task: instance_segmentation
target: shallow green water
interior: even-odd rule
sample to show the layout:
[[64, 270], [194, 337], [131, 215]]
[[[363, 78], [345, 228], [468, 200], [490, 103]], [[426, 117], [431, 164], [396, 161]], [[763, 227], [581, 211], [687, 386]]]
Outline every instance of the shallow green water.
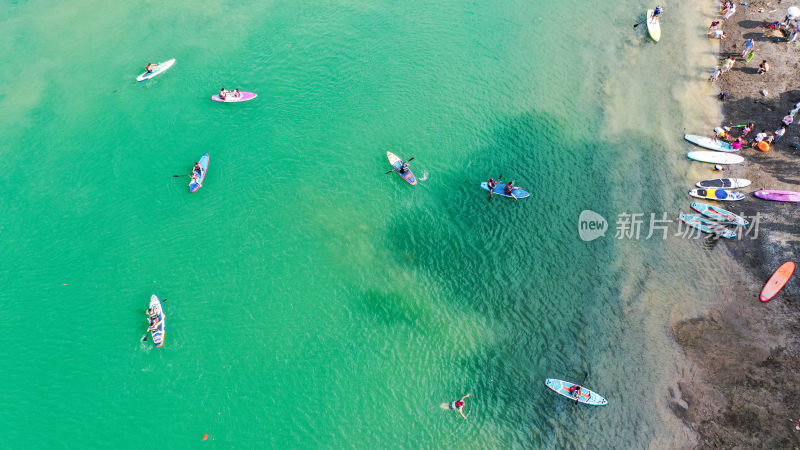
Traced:
[[[694, 118], [668, 98], [650, 129], [636, 124], [653, 111], [642, 98], [654, 89], [680, 96], [682, 68], [647, 65], [647, 57], [667, 62], [687, 51], [679, 38], [652, 46], [632, 27], [639, 4], [595, 12], [593, 27], [608, 31], [600, 41], [591, 27], [566, 30], [563, 19], [589, 2], [312, 2], [128, 3], [31, 1], [11, 4], [0, 23], [10, 38], [0, 44], [11, 60], [1, 70], [7, 87], [0, 97], [3, 173], [0, 179], [0, 310], [6, 327], [0, 338], [3, 447], [140, 447], [154, 430], [165, 448], [197, 446], [205, 432], [220, 447], [489, 447], [638, 446], [666, 432], [654, 410], [665, 368], [649, 348], [653, 320], [636, 308], [636, 292], [659, 266], [667, 280], [684, 280], [661, 241], [638, 245], [608, 238], [586, 243], [577, 238], [577, 217], [582, 209], [594, 209], [612, 221], [633, 202], [641, 212], [673, 210], [684, 202], [671, 173], [687, 171], [672, 132]], [[608, 408], [578, 408], [542, 386], [546, 376], [580, 381], [587, 371], [588, 385], [610, 399]], [[140, 343], [150, 294], [166, 297], [167, 331], [163, 349]], [[534, 192], [528, 200], [488, 199], [476, 184], [498, 173]], [[412, 188], [387, 171], [386, 149], [408, 158], [421, 183]], [[201, 191], [189, 195], [184, 174], [205, 151], [211, 154], [210, 169]], [[212, 103], [208, 98], [223, 86], [258, 92], [256, 101], [236, 105]], [[143, 84], [133, 81], [147, 63], [174, 57], [178, 63], [168, 72]], [[467, 422], [438, 406], [470, 391]], [[696, 247], [678, 243], [679, 249], [705, 257]], [[670, 290], [653, 293], [660, 303]]]

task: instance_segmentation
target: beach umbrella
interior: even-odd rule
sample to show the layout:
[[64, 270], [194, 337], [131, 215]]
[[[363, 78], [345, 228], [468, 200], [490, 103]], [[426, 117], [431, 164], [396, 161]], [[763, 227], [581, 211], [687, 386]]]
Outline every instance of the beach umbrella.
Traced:
[[800, 17], [800, 8], [796, 7], [797, 6], [792, 6], [787, 9], [787, 15], [790, 17]]

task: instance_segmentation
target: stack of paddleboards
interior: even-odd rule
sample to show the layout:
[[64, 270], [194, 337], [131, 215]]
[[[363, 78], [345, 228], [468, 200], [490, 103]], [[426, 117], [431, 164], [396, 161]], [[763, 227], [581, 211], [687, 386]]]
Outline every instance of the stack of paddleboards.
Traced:
[[[699, 214], [680, 214], [679, 219], [688, 226], [705, 233], [717, 235], [726, 238], [734, 238], [738, 235], [727, 226], [737, 227], [750, 225], [748, 221], [743, 217], [732, 212], [714, 205], [700, 202], [692, 202], [690, 207]], [[731, 189], [745, 187], [751, 184], [750, 180], [744, 179], [725, 178], [719, 179], [704, 180], [697, 183], [698, 189], [689, 190], [689, 195], [697, 198], [721, 201], [733, 201], [745, 199], [744, 195]]]

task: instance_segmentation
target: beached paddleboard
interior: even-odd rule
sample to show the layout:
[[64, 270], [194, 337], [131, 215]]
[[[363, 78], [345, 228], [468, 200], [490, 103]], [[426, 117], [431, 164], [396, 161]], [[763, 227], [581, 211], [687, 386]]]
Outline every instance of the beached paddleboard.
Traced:
[[165, 335], [165, 315], [162, 309], [161, 303], [159, 299], [156, 295], [152, 295], [150, 301], [149, 306], [151, 310], [158, 312], [159, 324], [158, 329], [151, 331], [152, 340], [155, 345], [155, 347], [159, 347], [163, 346], [164, 339]]
[[251, 100], [257, 97], [257, 94], [250, 92], [240, 92], [238, 97], [234, 97], [233, 92], [228, 92], [224, 100], [220, 98], [218, 94], [213, 95], [211, 98], [213, 101], [230, 103], [235, 102], [243, 102]]
[[729, 188], [733, 189], [746, 187], [750, 185], [751, 181], [747, 179], [725, 178], [717, 179], [705, 180], [697, 182], [695, 186], [702, 188]]
[[771, 276], [763, 288], [760, 294], [760, 300], [763, 302], [767, 302], [780, 292], [791, 277], [795, 269], [795, 263], [790, 261], [780, 266]]
[[154, 71], [150, 73], [146, 72], [137, 77], [138, 82], [144, 81], [152, 78], [163, 73], [173, 66], [176, 60], [174, 58], [169, 60], [162, 63], [158, 63], [157, 67]]
[[743, 156], [728, 153], [712, 151], [695, 151], [687, 153], [688, 158], [696, 161], [715, 164], [738, 164], [744, 161]]
[[[504, 188], [505, 190], [506, 184], [504, 183], [497, 183], [495, 187], [492, 191], [494, 194], [503, 196], [508, 197], [514, 197], [518, 199], [529, 197], [530, 193], [522, 189], [517, 187], [513, 188], [510, 195], [505, 193]], [[487, 182], [483, 182], [480, 186], [484, 189], [488, 191], [490, 190]]]
[[712, 138], [698, 135], [685, 134], [684, 139], [692, 143], [701, 147], [716, 151], [727, 152], [735, 152], [739, 149], [733, 149], [730, 143], [718, 139], [715, 142]]
[[417, 184], [417, 181], [410, 169], [405, 173], [401, 173], [400, 171], [403, 161], [393, 153], [387, 151], [386, 153], [388, 161], [396, 173], [402, 178], [410, 184], [413, 185]]
[[693, 189], [688, 192], [690, 196], [706, 199], [724, 201], [731, 201], [742, 200], [746, 197], [739, 192], [721, 189]]
[[653, 21], [652, 16], [655, 10], [649, 9], [646, 14], [647, 18], [647, 26], [648, 32], [652, 40], [656, 42], [660, 41], [661, 34], [660, 21], [658, 20]]
[[569, 388], [576, 385], [575, 384], [565, 381], [554, 379], [546, 379], [545, 382], [546, 386], [555, 392], [578, 402], [589, 405], [601, 406], [608, 404], [607, 400], [595, 392], [588, 389], [588, 388], [581, 386], [581, 392], [579, 398], [574, 398], [569, 392]]
[[209, 163], [209, 154], [205, 153], [199, 161], [202, 171], [197, 170], [193, 169], [193, 174], [197, 174], [197, 177], [191, 179], [189, 187], [190, 192], [195, 192], [201, 188], [204, 179], [207, 172], [208, 167]]
[[767, 200], [783, 202], [800, 202], [800, 192], [791, 191], [775, 190], [761, 190], [754, 192], [754, 195], [759, 198]]
[[686, 224], [691, 227], [710, 234], [718, 234], [722, 237], [727, 238], [732, 238], [736, 237], [736, 233], [715, 222], [714, 222], [703, 217], [681, 213], [678, 218]]
[[713, 205], [698, 202], [694, 202], [690, 204], [691, 208], [709, 218], [722, 224], [728, 224], [738, 226], [746, 226], [750, 223], [743, 217], [726, 210]]

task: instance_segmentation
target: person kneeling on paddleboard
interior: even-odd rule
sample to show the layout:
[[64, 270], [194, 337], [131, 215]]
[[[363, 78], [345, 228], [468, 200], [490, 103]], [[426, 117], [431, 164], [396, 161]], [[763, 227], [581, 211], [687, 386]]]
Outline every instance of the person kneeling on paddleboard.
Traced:
[[571, 396], [576, 399], [576, 400], [580, 398], [581, 391], [581, 387], [577, 385], [574, 385], [568, 389]]
[[149, 73], [153, 73], [156, 69], [159, 66], [155, 63], [150, 63], [146, 65], [146, 72]]
[[157, 315], [153, 316], [150, 316], [148, 319], [149, 324], [148, 331], [153, 331], [157, 330], [160, 324], [160, 322]]
[[455, 401], [450, 404], [450, 409], [457, 410], [466, 420], [466, 417], [463, 412], [464, 404], [464, 400], [471, 395], [468, 393], [459, 400]]

